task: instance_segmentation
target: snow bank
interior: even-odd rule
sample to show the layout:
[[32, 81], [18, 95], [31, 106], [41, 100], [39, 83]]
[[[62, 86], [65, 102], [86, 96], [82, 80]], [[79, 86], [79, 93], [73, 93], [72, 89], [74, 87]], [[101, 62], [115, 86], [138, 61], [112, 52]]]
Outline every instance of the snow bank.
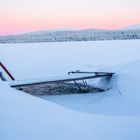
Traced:
[[139, 61], [135, 61], [130, 63], [130, 64], [125, 65], [121, 68], [119, 78], [119, 82], [117, 83], [117, 87], [118, 87], [122, 95], [126, 98], [128, 98], [128, 100], [133, 101], [132, 104], [133, 106], [133, 104], [137, 104], [138, 107], [140, 107], [140, 85], [139, 87], [140, 79], [140, 59]]
[[59, 106], [32, 96], [26, 94], [15, 90], [10, 88], [6, 85], [2, 85], [4, 84], [2, 82], [0, 86], [1, 91], [0, 98], [0, 139], [3, 140], [26, 140], [24, 139], [31, 140], [29, 139], [39, 140], [37, 139], [44, 140], [48, 139], [52, 140], [59, 139], [65, 140], [66, 139], [72, 140], [70, 139], [81, 139], [86, 140], [86, 138], [94, 138], [94, 134], [93, 134], [86, 129], [76, 115], [71, 111], [69, 111]]

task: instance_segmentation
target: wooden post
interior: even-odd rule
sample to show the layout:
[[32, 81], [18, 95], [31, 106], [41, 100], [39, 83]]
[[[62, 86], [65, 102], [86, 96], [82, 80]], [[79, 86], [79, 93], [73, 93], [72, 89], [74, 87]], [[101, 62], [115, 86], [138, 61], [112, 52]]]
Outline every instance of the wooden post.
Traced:
[[16, 80], [14, 78], [6, 68], [0, 61], [0, 65], [2, 68], [13, 81]]

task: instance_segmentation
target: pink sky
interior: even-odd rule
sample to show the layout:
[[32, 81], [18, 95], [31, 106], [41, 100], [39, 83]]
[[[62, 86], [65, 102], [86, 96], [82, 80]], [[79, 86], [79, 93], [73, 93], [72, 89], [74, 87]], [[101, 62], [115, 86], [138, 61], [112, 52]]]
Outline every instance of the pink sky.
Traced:
[[140, 0], [50, 0], [5, 0], [0, 2], [0, 35], [14, 34], [18, 33], [34, 31], [39, 30], [44, 30], [58, 28], [101, 28], [114, 29], [126, 26], [133, 24], [140, 24]]

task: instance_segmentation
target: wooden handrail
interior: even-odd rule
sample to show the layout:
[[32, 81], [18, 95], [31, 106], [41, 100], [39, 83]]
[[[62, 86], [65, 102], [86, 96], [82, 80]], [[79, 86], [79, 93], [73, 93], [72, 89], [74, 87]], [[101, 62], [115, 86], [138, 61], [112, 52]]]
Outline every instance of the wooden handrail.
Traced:
[[15, 79], [14, 78], [6, 68], [0, 61], [0, 65], [2, 68], [10, 78], [14, 81]]

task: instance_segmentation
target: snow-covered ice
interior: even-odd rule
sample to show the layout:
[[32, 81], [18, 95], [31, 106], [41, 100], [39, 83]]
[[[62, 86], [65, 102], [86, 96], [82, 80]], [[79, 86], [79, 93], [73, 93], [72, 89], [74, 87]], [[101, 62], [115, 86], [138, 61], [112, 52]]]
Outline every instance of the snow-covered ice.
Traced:
[[140, 135], [139, 131], [140, 127], [140, 85], [139, 87], [140, 79], [140, 40], [134, 40], [128, 41], [108, 41], [86, 42], [52, 43], [21, 44], [0, 44], [0, 59], [12, 73], [16, 80], [33, 80], [41, 78], [48, 78], [53, 76], [58, 77], [65, 74], [69, 71], [78, 69], [86, 71], [93, 71], [97, 70], [102, 71], [112, 71], [116, 73], [111, 82], [113, 87], [111, 90], [105, 92], [94, 94], [84, 94], [56, 96], [44, 96], [45, 99], [38, 98], [9, 87], [8, 83], [0, 81], [0, 139], [3, 140], [39, 140], [59, 140], [57, 139], [66, 140], [76, 139], [83, 140], [106, 140], [110, 139], [117, 140], [122, 140], [126, 139], [131, 140], [140, 140]]

